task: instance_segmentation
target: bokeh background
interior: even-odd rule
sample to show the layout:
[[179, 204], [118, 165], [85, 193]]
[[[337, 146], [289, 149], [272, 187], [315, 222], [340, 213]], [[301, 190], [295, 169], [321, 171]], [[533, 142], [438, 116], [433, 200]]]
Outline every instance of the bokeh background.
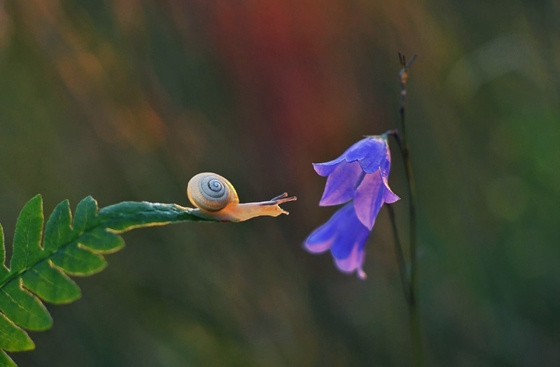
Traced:
[[[410, 366], [411, 360], [407, 310], [402, 293], [387, 211], [382, 211], [369, 242], [366, 262], [367, 282], [337, 272], [329, 255], [312, 256], [301, 249], [304, 238], [336, 210], [317, 206], [325, 180], [315, 174], [310, 163], [333, 159], [364, 134], [377, 134], [398, 126], [399, 85], [397, 52], [418, 56], [409, 77], [408, 132], [418, 188], [420, 305], [426, 361], [429, 366], [560, 366], [560, 211], [560, 26], [558, 1], [317, 0], [176, 0], [60, 1], [0, 1], [0, 218], [10, 245], [17, 215], [26, 201], [41, 192], [47, 214], [64, 198], [73, 205], [90, 194], [103, 206], [126, 200], [188, 204], [183, 188], [191, 176], [202, 171], [215, 171], [231, 179], [243, 201], [263, 201], [285, 191], [298, 196], [298, 201], [284, 206], [292, 215], [233, 224], [194, 223], [138, 230], [125, 234], [127, 249], [108, 257], [110, 267], [94, 277], [78, 279], [84, 297], [71, 305], [49, 306], [56, 325], [49, 331], [32, 334], [37, 350], [12, 356], [20, 366]], [[406, 189], [401, 158], [394, 153], [391, 186], [404, 199], [395, 206], [403, 238], [407, 239]]]

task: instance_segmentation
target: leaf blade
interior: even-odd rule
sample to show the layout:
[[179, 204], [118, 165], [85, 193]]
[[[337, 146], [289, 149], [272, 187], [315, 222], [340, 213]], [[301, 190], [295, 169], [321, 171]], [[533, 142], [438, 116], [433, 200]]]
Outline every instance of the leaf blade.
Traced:
[[51, 252], [56, 250], [63, 244], [68, 242], [73, 235], [71, 225], [71, 216], [68, 199], [57, 205], [48, 219], [45, 227], [44, 244], [44, 250]]
[[93, 197], [89, 196], [82, 200], [77, 205], [75, 214], [74, 219], [74, 229], [76, 233], [80, 234], [84, 233], [86, 229], [97, 225], [99, 221], [97, 217], [98, 209], [97, 201]]
[[17, 367], [17, 366], [13, 360], [4, 352], [1, 349], [0, 352], [0, 367]]
[[40, 243], [42, 235], [43, 225], [43, 220], [42, 197], [37, 195], [26, 203], [19, 216], [16, 225], [13, 244], [13, 253], [10, 264], [10, 271], [13, 273], [21, 270], [32, 263], [40, 254], [42, 250]]
[[27, 291], [23, 288], [21, 279], [15, 279], [0, 289], [0, 309], [4, 314], [8, 318], [17, 325], [29, 330], [40, 331], [48, 329], [52, 326], [52, 318], [40, 300], [35, 296]]
[[108, 265], [103, 256], [94, 253], [84, 248], [76, 243], [72, 243], [71, 245], [67, 246], [63, 249], [56, 252], [51, 258], [52, 263], [66, 272], [67, 274], [75, 276], [87, 276], [95, 274], [103, 270]]
[[60, 270], [49, 260], [45, 260], [22, 275], [22, 277], [24, 287], [32, 292], [43, 300], [55, 304], [63, 304], [73, 302], [81, 297], [81, 293], [80, 289], [76, 283]]
[[116, 252], [125, 247], [125, 243], [121, 236], [102, 228], [98, 228], [94, 230], [87, 233], [80, 237], [79, 242], [80, 244], [97, 253], [104, 254], [108, 254]]
[[99, 212], [99, 219], [104, 223], [106, 227], [118, 233], [126, 232], [132, 229], [145, 227], [166, 225], [172, 223], [187, 221], [196, 221], [219, 222], [219, 220], [201, 218], [192, 214], [192, 209], [180, 206], [176, 204], [170, 204], [143, 202], [123, 202], [103, 208]]
[[8, 275], [9, 271], [5, 264], [6, 256], [5, 252], [5, 248], [4, 233], [2, 225], [0, 223], [0, 279], [4, 279], [5, 276]]
[[[0, 349], [12, 352], [19, 351], [23, 351], [32, 350], [36, 347], [33, 342], [26, 332], [17, 326], [4, 315], [0, 313]], [[0, 363], [5, 361], [0, 356]]]

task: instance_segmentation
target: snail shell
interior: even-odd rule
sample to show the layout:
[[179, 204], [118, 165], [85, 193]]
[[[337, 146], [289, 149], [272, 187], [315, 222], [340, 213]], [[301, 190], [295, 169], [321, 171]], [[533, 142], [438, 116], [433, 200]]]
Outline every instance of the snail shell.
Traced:
[[220, 175], [208, 172], [200, 173], [191, 178], [187, 186], [187, 195], [191, 203], [197, 208], [211, 212], [222, 210], [229, 204], [235, 204], [239, 203], [239, 198], [233, 186], [227, 179]]

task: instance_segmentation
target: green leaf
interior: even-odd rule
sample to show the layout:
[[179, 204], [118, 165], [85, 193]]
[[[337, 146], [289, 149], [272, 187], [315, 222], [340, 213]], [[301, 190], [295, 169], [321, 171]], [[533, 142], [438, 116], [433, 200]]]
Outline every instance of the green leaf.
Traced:
[[0, 310], [11, 320], [16, 324], [29, 330], [37, 330], [35, 331], [46, 330], [52, 326], [52, 318], [44, 306], [39, 299], [24, 289], [23, 289], [21, 279], [15, 279], [10, 282], [0, 289]]
[[68, 200], [65, 200], [56, 207], [48, 220], [45, 228], [44, 251], [54, 251], [59, 248], [62, 244], [67, 243], [73, 235], [71, 225], [71, 215]]
[[173, 222], [190, 221], [210, 221], [215, 222], [218, 220], [211, 220], [203, 219], [192, 214], [190, 208], [185, 208], [175, 204], [167, 204], [143, 202], [123, 202], [104, 208], [99, 211], [99, 219], [103, 221], [107, 228], [111, 229], [118, 233], [125, 232], [135, 228], [166, 225]]
[[31, 264], [37, 259], [41, 252], [40, 242], [42, 235], [43, 221], [42, 198], [38, 194], [25, 205], [21, 212], [17, 222], [14, 236], [13, 253], [11, 260], [10, 267], [12, 272], [21, 270]]
[[7, 351], [21, 351], [32, 350], [35, 346], [33, 342], [29, 337], [26, 332], [17, 326], [4, 315], [0, 313], [0, 348]]
[[73, 243], [56, 252], [51, 258], [53, 264], [64, 270], [68, 274], [76, 276], [85, 276], [92, 275], [101, 271], [107, 266], [107, 263], [103, 257], [103, 256], [96, 254], [82, 247], [78, 243]]
[[79, 243], [89, 249], [95, 252], [103, 254], [108, 254], [113, 253], [123, 248], [125, 245], [124, 241], [121, 236], [114, 233], [108, 231], [102, 228], [98, 228], [94, 230], [87, 233], [80, 237]]
[[22, 276], [24, 287], [46, 301], [55, 304], [60, 304], [69, 303], [78, 299], [81, 295], [80, 289], [75, 282], [53, 264], [51, 260], [44, 260], [36, 266], [30, 269]]
[[74, 221], [74, 230], [79, 234], [83, 233], [88, 228], [92, 227], [98, 223], [97, 214], [98, 209], [97, 202], [90, 195], [81, 201], [77, 206]]
[[118, 251], [126, 245], [119, 234], [135, 228], [166, 225], [170, 223], [189, 221], [215, 221], [197, 217], [191, 213], [192, 209], [172, 204], [166, 204], [142, 202], [123, 202], [98, 210], [97, 202], [89, 195], [77, 205], [73, 222], [68, 200], [61, 202], [53, 211], [48, 219], [44, 229], [43, 247], [41, 244], [44, 220], [41, 195], [37, 195], [26, 204], [19, 215], [14, 236], [13, 251], [9, 270], [5, 265], [4, 233], [0, 224], [0, 316], [0, 366], [17, 366], [4, 351], [10, 352], [32, 350], [36, 346], [23, 329], [40, 331], [50, 328], [53, 322], [51, 317], [41, 300], [56, 304], [69, 303], [81, 297], [79, 286], [68, 276], [88, 276], [101, 271], [108, 265], [103, 255]]
[[0, 268], [0, 278], [4, 278], [9, 272], [9, 271], [5, 265], [5, 252], [4, 235], [3, 228], [1, 224], [0, 225], [0, 263], [1, 261]]
[[17, 366], [9, 356], [4, 352], [0, 350], [0, 367], [17, 367]]

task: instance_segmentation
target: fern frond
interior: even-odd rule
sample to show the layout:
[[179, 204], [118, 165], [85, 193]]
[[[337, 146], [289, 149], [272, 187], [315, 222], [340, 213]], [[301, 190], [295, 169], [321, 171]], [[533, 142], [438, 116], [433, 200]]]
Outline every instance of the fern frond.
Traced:
[[125, 244], [120, 234], [135, 228], [164, 225], [177, 222], [190, 221], [210, 221], [190, 214], [192, 209], [172, 204], [166, 204], [143, 202], [123, 202], [98, 210], [97, 202], [89, 195], [77, 205], [73, 221], [68, 200], [63, 201], [56, 207], [46, 223], [43, 237], [43, 226], [44, 222], [42, 198], [38, 194], [24, 206], [17, 220], [13, 243], [13, 252], [8, 269], [5, 264], [4, 232], [0, 224], [0, 366], [12, 367], [17, 366], [5, 352], [29, 351], [36, 347], [24, 329], [35, 331], [47, 330], [53, 323], [51, 316], [42, 301], [57, 304], [71, 303], [81, 297], [80, 287], [68, 276], [88, 276], [103, 270], [107, 264], [103, 255], [115, 252], [123, 248]]

